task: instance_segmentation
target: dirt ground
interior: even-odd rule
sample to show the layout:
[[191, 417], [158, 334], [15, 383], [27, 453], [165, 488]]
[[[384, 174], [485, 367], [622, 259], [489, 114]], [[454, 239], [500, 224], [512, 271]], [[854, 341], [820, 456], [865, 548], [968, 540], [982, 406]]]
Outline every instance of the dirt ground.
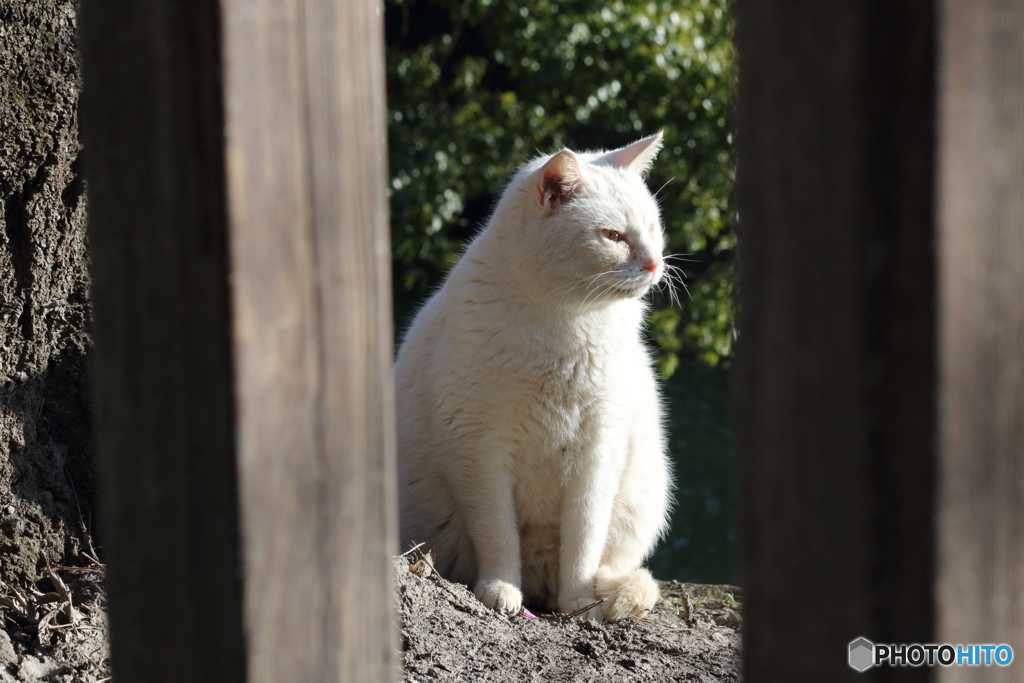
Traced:
[[[731, 682], [740, 680], [741, 595], [738, 588], [662, 582], [662, 598], [648, 617], [603, 626], [577, 617], [547, 614], [503, 616], [483, 607], [465, 586], [449, 582], [424, 569], [419, 557], [409, 556], [393, 560], [400, 620], [402, 677], [404, 682], [455, 681], [471, 683], [540, 682], [608, 683]], [[101, 570], [56, 570], [53, 575], [25, 588], [0, 586], [0, 683], [100, 683], [111, 680]]]
[[427, 571], [411, 557], [394, 560], [401, 622], [403, 680], [409, 683], [432, 681], [487, 682], [599, 682], [662, 683], [673, 681], [700, 683], [740, 681], [741, 599], [739, 589], [729, 586], [715, 586], [662, 582], [662, 596], [649, 616], [604, 626], [576, 617], [537, 613], [536, 617], [503, 616], [485, 608], [465, 586], [449, 582]]

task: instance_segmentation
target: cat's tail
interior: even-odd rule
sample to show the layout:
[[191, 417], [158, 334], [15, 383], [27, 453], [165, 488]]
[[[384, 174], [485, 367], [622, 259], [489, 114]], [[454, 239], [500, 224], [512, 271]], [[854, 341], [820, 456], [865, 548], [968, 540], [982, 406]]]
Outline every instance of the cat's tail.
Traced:
[[604, 600], [600, 607], [603, 622], [616, 622], [626, 618], [643, 616], [652, 609], [659, 596], [659, 587], [648, 570], [640, 569], [626, 574], [614, 575], [608, 566], [601, 566], [595, 576], [595, 595], [600, 600]]

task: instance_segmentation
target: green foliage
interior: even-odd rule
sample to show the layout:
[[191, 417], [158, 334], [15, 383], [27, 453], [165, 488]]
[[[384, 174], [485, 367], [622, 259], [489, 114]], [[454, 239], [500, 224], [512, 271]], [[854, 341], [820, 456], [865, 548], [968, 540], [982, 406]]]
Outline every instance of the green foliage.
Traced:
[[735, 233], [736, 218], [731, 196], [734, 172], [731, 130], [735, 88], [732, 22], [725, 0], [675, 0], [671, 2], [568, 0], [391, 0], [386, 15], [392, 230], [397, 312], [402, 315], [439, 283], [466, 243], [483, 223], [507, 180], [528, 158], [566, 146], [575, 149], [614, 148], [662, 128], [667, 143], [649, 178], [651, 188], [659, 191], [669, 253], [689, 255], [670, 262], [686, 271], [689, 292], [674, 308], [666, 291], [654, 294], [650, 333], [659, 350], [660, 369], [668, 377], [684, 355], [716, 364], [732, 354]]

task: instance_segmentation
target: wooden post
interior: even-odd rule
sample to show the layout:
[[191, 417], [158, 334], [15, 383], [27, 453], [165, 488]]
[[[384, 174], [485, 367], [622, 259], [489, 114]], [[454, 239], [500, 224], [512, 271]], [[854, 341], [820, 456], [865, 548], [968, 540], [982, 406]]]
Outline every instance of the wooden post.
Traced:
[[[847, 666], [847, 644], [861, 635], [875, 642], [930, 642], [933, 637], [933, 511], [935, 468], [935, 312], [933, 226], [935, 25], [931, 0], [898, 0], [889, 3], [746, 0], [736, 3], [739, 64], [739, 211], [741, 218], [738, 448], [741, 472], [743, 582], [746, 600], [744, 636], [745, 678], [749, 683], [866, 680]], [[927, 668], [873, 669], [874, 680], [927, 680]]]
[[397, 549], [391, 365], [393, 355], [387, 216], [382, 12], [376, 2], [225, 0], [228, 167], [235, 301], [243, 519], [247, 562], [246, 605], [251, 681], [382, 681], [394, 674], [396, 641], [390, 557]]
[[[954, 643], [1008, 643], [1019, 657], [1024, 651], [1024, 6], [1013, 0], [984, 0], [970, 3], [943, 2], [941, 90], [940, 223], [941, 322], [941, 444], [938, 602], [939, 640]], [[941, 681], [1016, 681], [1022, 678], [1017, 660], [1010, 668], [947, 668], [940, 673]]]
[[113, 666], [118, 681], [385, 681], [394, 677], [396, 647], [389, 557], [396, 549], [390, 366], [392, 356], [385, 177], [382, 29], [378, 3], [322, 0], [88, 0], [82, 7], [83, 98], [95, 317], [96, 418], [104, 555], [107, 560]]

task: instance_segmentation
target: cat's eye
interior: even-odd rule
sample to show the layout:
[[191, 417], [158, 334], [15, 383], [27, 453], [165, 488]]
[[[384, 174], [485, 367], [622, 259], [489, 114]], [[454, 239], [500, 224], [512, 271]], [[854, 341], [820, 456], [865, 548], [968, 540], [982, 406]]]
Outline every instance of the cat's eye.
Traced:
[[611, 230], [603, 230], [602, 232], [605, 238], [614, 243], [626, 241], [625, 235], [617, 231]]

